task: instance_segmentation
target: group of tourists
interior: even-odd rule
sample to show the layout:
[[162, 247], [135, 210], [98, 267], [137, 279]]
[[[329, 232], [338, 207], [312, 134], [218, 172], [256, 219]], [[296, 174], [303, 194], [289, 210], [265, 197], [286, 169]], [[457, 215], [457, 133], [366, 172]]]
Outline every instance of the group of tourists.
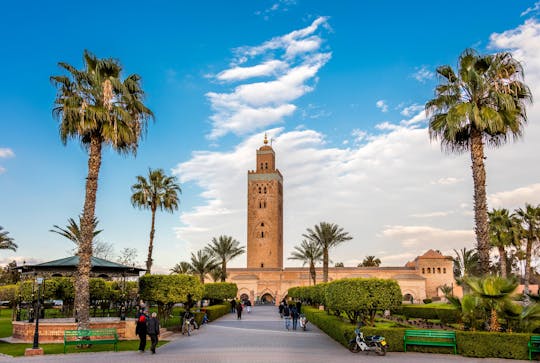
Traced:
[[139, 336], [140, 341], [138, 349], [140, 353], [144, 353], [146, 346], [147, 336], [149, 336], [151, 341], [151, 349], [152, 354], [156, 354], [156, 348], [158, 343], [158, 339], [160, 332], [160, 324], [156, 312], [152, 312], [150, 316], [148, 310], [143, 302], [141, 302], [138, 312], [136, 316], [136, 329], [135, 333]]
[[242, 300], [236, 299], [232, 299], [230, 302], [231, 309], [231, 313], [235, 313], [236, 311], [237, 316], [237, 320], [240, 320], [243, 312], [244, 308], [246, 309], [247, 313], [251, 313], [252, 309], [252, 304], [250, 300], [246, 298], [246, 299]]
[[296, 330], [298, 325], [298, 320], [300, 316], [301, 312], [301, 303], [299, 302], [288, 304], [284, 298], [280, 304], [278, 308], [279, 313], [281, 318], [283, 318], [285, 323], [285, 328], [290, 331], [291, 325], [292, 320], [292, 330]]

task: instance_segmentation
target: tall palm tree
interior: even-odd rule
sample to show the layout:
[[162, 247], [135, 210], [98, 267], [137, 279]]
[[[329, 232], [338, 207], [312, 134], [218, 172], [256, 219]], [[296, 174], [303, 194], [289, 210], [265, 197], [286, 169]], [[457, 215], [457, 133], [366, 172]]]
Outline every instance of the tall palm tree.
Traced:
[[518, 286], [518, 282], [514, 279], [509, 279], [496, 276], [486, 276], [482, 278], [473, 278], [475, 277], [466, 278], [465, 281], [473, 292], [473, 294], [478, 296], [485, 302], [491, 313], [490, 318], [489, 331], [500, 331], [500, 326], [498, 322], [498, 310], [500, 311], [504, 305], [508, 303], [510, 296]]
[[213, 270], [210, 271], [210, 275], [213, 281], [216, 282], [220, 281], [223, 282], [223, 272], [221, 266], [217, 265], [216, 266]]
[[500, 262], [500, 271], [501, 277], [506, 278], [507, 276], [507, 263], [508, 259], [506, 251], [506, 248], [512, 245], [516, 236], [514, 224], [514, 216], [510, 214], [508, 210], [504, 208], [500, 209], [494, 209], [490, 212], [488, 212], [489, 222], [490, 244], [498, 249]]
[[152, 256], [153, 250], [153, 244], [155, 232], [155, 214], [158, 209], [173, 213], [178, 208], [179, 200], [178, 194], [182, 192], [176, 181], [176, 177], [172, 176], [167, 176], [162, 169], [153, 170], [149, 168], [148, 179], [143, 176], [137, 176], [137, 182], [131, 188], [132, 192], [131, 201], [132, 205], [141, 209], [149, 209], [151, 212], [151, 226], [149, 240], [148, 256], [146, 263], [146, 273], [150, 275], [153, 262]]
[[468, 250], [465, 246], [464, 248], [458, 251], [454, 249], [455, 257], [453, 258], [454, 266], [454, 275], [456, 279], [463, 278], [470, 276], [474, 276], [478, 274], [478, 254], [476, 250], [472, 249]]
[[[80, 227], [81, 223], [81, 218], [80, 216], [78, 224], [73, 218], [68, 218], [68, 223], [66, 227], [62, 228], [57, 225], [53, 225], [53, 229], [48, 230], [51, 232], [56, 233], [66, 238], [71, 241], [77, 246], [76, 251], [82, 240], [81, 229]], [[92, 221], [92, 230], [93, 244], [92, 251], [94, 255], [96, 247], [96, 242], [95, 237], [104, 230], [97, 230], [97, 226], [99, 222], [95, 215]], [[77, 254], [77, 252], [74, 253]]]
[[324, 222], [320, 222], [319, 225], [315, 225], [313, 229], [307, 228], [307, 233], [302, 235], [306, 239], [319, 245], [323, 252], [323, 282], [328, 282], [329, 249], [335, 247], [343, 242], [353, 239], [347, 232], [343, 232], [343, 228], [336, 224]]
[[191, 271], [195, 274], [199, 275], [200, 280], [204, 285], [205, 276], [211, 272], [220, 263], [215, 260], [211, 254], [204, 250], [199, 250], [196, 255], [192, 253], [191, 256]]
[[313, 241], [303, 240], [299, 246], [295, 246], [293, 251], [288, 259], [293, 260], [297, 260], [302, 261], [304, 267], [308, 263], [309, 267], [310, 276], [313, 282], [313, 285], [316, 285], [316, 271], [315, 266], [318, 262], [322, 261], [323, 256], [323, 252], [321, 246], [317, 243]]
[[0, 226], [0, 249], [9, 249], [13, 251], [17, 251], [18, 245], [13, 242], [13, 238], [12, 238], [8, 236], [9, 232], [4, 230], [2, 226]]
[[216, 239], [215, 236], [209, 245], [205, 247], [205, 251], [214, 257], [221, 265], [221, 281], [224, 282], [226, 281], [227, 273], [227, 262], [238, 256], [242, 255], [245, 251], [245, 246], [239, 246], [240, 243], [232, 237], [223, 235]]
[[520, 221], [523, 229], [523, 236], [526, 242], [525, 259], [524, 284], [524, 294], [529, 294], [529, 287], [531, 268], [532, 249], [534, 244], [538, 244], [540, 237], [540, 205], [534, 206], [526, 204], [524, 209], [520, 208], [515, 211]]
[[135, 154], [140, 140], [153, 113], [143, 103], [144, 93], [140, 85], [141, 76], [133, 74], [121, 79], [122, 65], [113, 58], [99, 59], [85, 49], [83, 57], [84, 67], [81, 71], [66, 63], [60, 62], [59, 66], [66, 71], [68, 75], [51, 76], [51, 80], [57, 89], [53, 115], [59, 119], [60, 138], [65, 145], [69, 139], [79, 140], [88, 152], [88, 171], [86, 181], [85, 199], [81, 221], [81, 241], [79, 248], [78, 283], [76, 287], [75, 305], [78, 315], [78, 329], [85, 329], [89, 327], [89, 277], [91, 266], [93, 231], [92, 224], [94, 217], [102, 150], [103, 146], [109, 146], [120, 154]]
[[381, 260], [380, 259], [375, 257], [376, 256], [366, 256], [360, 266], [365, 267], [376, 267], [380, 266], [381, 262]]
[[192, 272], [192, 269], [190, 264], [188, 263], [190, 262], [181, 261], [181, 262], [176, 264], [171, 270], [170, 268], [171, 274], [188, 274]]
[[523, 71], [520, 63], [512, 57], [511, 53], [504, 52], [491, 55], [480, 55], [472, 49], [467, 49], [459, 57], [457, 73], [448, 65], [437, 67], [437, 73], [441, 81], [435, 90], [435, 98], [425, 103], [426, 113], [429, 117], [429, 133], [431, 139], [440, 139], [443, 150], [460, 153], [469, 151], [471, 155], [474, 187], [475, 230], [481, 270], [485, 275], [489, 270], [489, 242], [486, 188], [486, 176], [484, 162], [484, 145], [498, 147], [510, 138], [517, 139], [522, 135], [524, 125], [527, 120], [525, 104], [533, 99], [527, 86], [522, 82]]

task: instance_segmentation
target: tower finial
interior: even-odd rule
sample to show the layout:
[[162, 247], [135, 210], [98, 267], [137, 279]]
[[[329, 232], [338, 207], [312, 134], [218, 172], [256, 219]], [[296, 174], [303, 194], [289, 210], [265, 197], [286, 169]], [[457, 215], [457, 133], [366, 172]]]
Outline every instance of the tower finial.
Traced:
[[268, 143], [267, 135], [265, 131], [264, 140], [264, 144], [267, 145]]

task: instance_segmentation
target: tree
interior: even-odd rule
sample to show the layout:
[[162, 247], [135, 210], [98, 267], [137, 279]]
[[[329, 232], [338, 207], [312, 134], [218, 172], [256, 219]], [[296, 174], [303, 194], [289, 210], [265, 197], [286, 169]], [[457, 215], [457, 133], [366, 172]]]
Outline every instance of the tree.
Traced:
[[494, 209], [490, 212], [488, 212], [489, 222], [489, 233], [491, 246], [496, 247], [499, 253], [500, 267], [500, 273], [501, 277], [507, 277], [507, 267], [508, 257], [506, 252], [506, 248], [512, 245], [517, 238], [517, 235], [515, 225], [515, 219], [513, 215], [510, 215], [508, 210], [503, 208], [504, 209]]
[[216, 267], [210, 271], [210, 276], [214, 282], [223, 282], [224, 277], [225, 279], [221, 266], [217, 265], [216, 266]]
[[[72, 218], [68, 218], [68, 225], [64, 228], [62, 228], [57, 225], [53, 225], [54, 229], [48, 230], [51, 232], [56, 233], [64, 237], [73, 242], [76, 246], [70, 253], [77, 255], [80, 248], [80, 244], [82, 240], [81, 229], [80, 227], [81, 223], [81, 217], [79, 217], [79, 224]], [[97, 230], [97, 226], [99, 222], [97, 218], [94, 217], [92, 224], [92, 231], [93, 235], [92, 246], [92, 256], [107, 259], [112, 253], [113, 248], [111, 244], [97, 240], [96, 236], [100, 234], [103, 230]]]
[[179, 199], [178, 195], [181, 191], [180, 187], [177, 183], [175, 176], [167, 176], [162, 169], [153, 170], [149, 168], [148, 179], [140, 175], [136, 177], [137, 181], [131, 188], [132, 192], [131, 201], [132, 205], [141, 209], [149, 209], [151, 212], [151, 226], [149, 240], [148, 256], [146, 263], [146, 274], [150, 274], [153, 261], [152, 257], [153, 249], [153, 244], [155, 232], [155, 215], [157, 210], [166, 211], [172, 213], [178, 209]]
[[339, 268], [344, 267], [344, 263], [342, 262], [336, 262], [334, 265], [334, 267]]
[[203, 285], [204, 290], [203, 294], [203, 298], [212, 300], [213, 303], [211, 305], [215, 304], [226, 299], [232, 299], [236, 297], [238, 290], [237, 285], [233, 283], [219, 282], [215, 282], [213, 283], [207, 283]]
[[437, 67], [440, 82], [435, 91], [435, 98], [427, 102], [425, 107], [429, 120], [429, 129], [430, 139], [440, 139], [442, 148], [449, 152], [461, 153], [469, 151], [471, 155], [474, 189], [475, 228], [480, 268], [484, 274], [489, 272], [489, 242], [486, 188], [486, 175], [484, 163], [484, 145], [498, 147], [511, 138], [516, 139], [520, 137], [527, 119], [525, 104], [533, 100], [528, 88], [522, 81], [523, 71], [520, 63], [512, 57], [511, 53], [504, 52], [491, 55], [480, 55], [472, 49], [467, 49], [459, 57], [457, 73], [448, 65]]
[[540, 237], [540, 205], [534, 206], [526, 203], [525, 209], [519, 208], [516, 212], [523, 229], [523, 236], [526, 242], [525, 259], [524, 284], [524, 294], [529, 294], [529, 285], [531, 273], [531, 269], [532, 249], [534, 244], [538, 244]]
[[458, 251], [454, 249], [455, 257], [453, 258], [454, 266], [454, 275], [456, 279], [465, 277], [470, 276], [474, 276], [478, 274], [478, 252], [472, 249], [468, 251], [466, 247]]
[[189, 262], [181, 261], [182, 262], [176, 264], [171, 270], [170, 268], [171, 274], [188, 274], [192, 272], [192, 268]]
[[313, 282], [313, 285], [316, 285], [316, 271], [315, 266], [318, 262], [322, 261], [323, 253], [321, 246], [314, 241], [303, 240], [299, 246], [295, 246], [293, 251], [288, 259], [293, 260], [297, 260], [302, 261], [303, 266], [307, 264], [309, 265], [310, 276]]
[[221, 266], [221, 281], [225, 282], [227, 275], [227, 262], [231, 261], [232, 259], [245, 253], [245, 246], [239, 246], [239, 242], [232, 237], [223, 235], [218, 238], [212, 238], [212, 242], [205, 248], [206, 252], [213, 256]]
[[14, 259], [13, 261], [7, 264], [4, 268], [0, 270], [0, 285], [5, 284], [14, 284], [21, 280], [21, 274], [17, 269], [17, 263]]
[[498, 320], [498, 315], [497, 311], [501, 311], [505, 304], [508, 304], [510, 296], [515, 290], [517, 288], [518, 282], [514, 279], [509, 279], [496, 276], [488, 276], [481, 278], [473, 278], [475, 277], [466, 278], [465, 281], [473, 292], [473, 294], [481, 298], [486, 304], [491, 313], [490, 316], [489, 331], [500, 331], [500, 326]]
[[81, 241], [79, 248], [78, 282], [76, 286], [75, 308], [78, 314], [78, 329], [85, 329], [89, 327], [89, 279], [91, 264], [93, 233], [93, 221], [95, 217], [95, 209], [102, 150], [103, 146], [109, 146], [115, 151], [121, 154], [135, 154], [140, 140], [153, 113], [143, 104], [144, 92], [140, 85], [141, 77], [135, 73], [121, 80], [122, 67], [118, 61], [112, 58], [100, 59], [85, 49], [83, 57], [84, 67], [81, 71], [66, 63], [60, 62], [59, 66], [66, 71], [68, 75], [51, 76], [51, 81], [57, 89], [53, 114], [60, 122], [60, 138], [64, 145], [70, 139], [79, 140], [88, 152], [88, 171], [86, 180], [84, 205], [81, 221]]
[[13, 251], [17, 251], [18, 245], [13, 242], [13, 238], [12, 238], [8, 236], [9, 232], [4, 230], [2, 226], [0, 226], [0, 249], [9, 249]]
[[302, 235], [305, 238], [309, 241], [313, 242], [320, 246], [323, 252], [323, 282], [328, 282], [329, 249], [335, 247], [343, 242], [353, 239], [347, 232], [343, 232], [343, 228], [336, 224], [324, 222], [320, 222], [319, 225], [315, 225], [313, 229], [308, 228], [307, 233]]
[[376, 256], [366, 256], [361, 264], [358, 265], [358, 267], [379, 267], [381, 263], [381, 261], [380, 259], [375, 257]]
[[211, 272], [218, 264], [211, 254], [204, 250], [199, 250], [196, 255], [192, 253], [191, 256], [191, 269], [193, 273], [198, 275], [200, 279], [200, 282], [204, 284], [205, 276]]
[[138, 254], [137, 249], [133, 248], [125, 248], [120, 251], [118, 258], [117, 256], [117, 262], [124, 265], [129, 266], [135, 265], [135, 261], [137, 257]]

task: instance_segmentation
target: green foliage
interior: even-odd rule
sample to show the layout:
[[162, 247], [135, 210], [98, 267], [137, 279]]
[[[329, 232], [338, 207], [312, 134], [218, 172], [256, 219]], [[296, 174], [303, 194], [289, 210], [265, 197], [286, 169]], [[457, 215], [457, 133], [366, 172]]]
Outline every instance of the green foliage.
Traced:
[[408, 318], [431, 319], [439, 319], [442, 323], [446, 324], [453, 323], [459, 323], [461, 316], [461, 311], [455, 308], [441, 307], [436, 307], [412, 305], [403, 305], [401, 308], [401, 314], [405, 315]]
[[204, 284], [203, 298], [214, 300], [222, 300], [235, 298], [237, 294], [238, 289], [236, 283], [219, 282], [214, 283], [208, 283]]
[[423, 298], [423, 303], [425, 304], [429, 304], [433, 302], [432, 299], [428, 298], [424, 299]]
[[207, 316], [209, 320], [209, 321], [213, 321], [229, 313], [230, 311], [230, 305], [228, 304], [217, 304], [219, 305], [215, 305], [209, 306], [205, 308]]
[[153, 301], [159, 304], [167, 304], [184, 302], [188, 302], [188, 295], [191, 295], [192, 300], [201, 300], [203, 293], [203, 286], [196, 277], [189, 275], [144, 275], [139, 280], [139, 293], [142, 300], [149, 301]]
[[377, 310], [393, 309], [401, 305], [402, 294], [399, 286], [395, 280], [371, 278], [367, 279], [360, 278], [340, 279], [327, 284], [325, 298], [327, 307], [333, 310], [344, 311], [352, 323], [357, 322], [359, 318], [373, 326], [375, 315]]
[[13, 303], [17, 298], [17, 296], [18, 290], [17, 285], [3, 285], [5, 286], [0, 286], [0, 300], [5, 301], [9, 301]]

